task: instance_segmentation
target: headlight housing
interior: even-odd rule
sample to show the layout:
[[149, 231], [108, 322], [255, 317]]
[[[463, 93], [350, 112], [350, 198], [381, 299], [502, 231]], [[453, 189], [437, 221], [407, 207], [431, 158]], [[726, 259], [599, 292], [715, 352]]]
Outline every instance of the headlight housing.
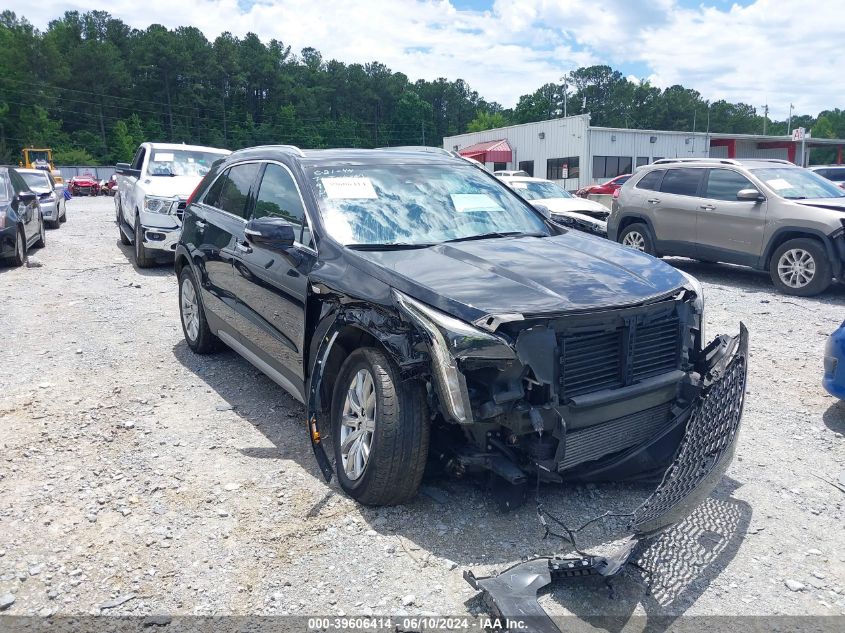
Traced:
[[397, 304], [408, 317], [428, 336], [433, 358], [433, 372], [436, 377], [449, 414], [458, 423], [472, 423], [472, 413], [467, 390], [465, 377], [457, 366], [457, 360], [467, 357], [504, 360], [517, 358], [514, 350], [502, 339], [428, 306], [394, 289], [393, 294]]
[[146, 196], [144, 199], [144, 210], [153, 213], [165, 214], [169, 213], [171, 207], [174, 200], [173, 198], [154, 196]]
[[690, 274], [682, 270], [678, 270], [684, 275], [688, 281], [688, 287], [695, 293], [696, 297], [692, 304], [694, 309], [699, 316], [700, 322], [700, 333], [702, 345], [706, 342], [705, 333], [704, 308], [704, 297], [703, 288], [699, 280]]

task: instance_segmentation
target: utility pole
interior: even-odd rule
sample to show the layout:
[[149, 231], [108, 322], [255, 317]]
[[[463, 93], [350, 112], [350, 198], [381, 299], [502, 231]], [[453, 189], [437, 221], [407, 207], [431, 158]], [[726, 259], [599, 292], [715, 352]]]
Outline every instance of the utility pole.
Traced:
[[562, 85], [563, 89], [564, 107], [564, 118], [568, 117], [567, 116], [567, 96], [568, 86], [567, 82], [564, 81]]
[[710, 129], [710, 109], [711, 105], [709, 101], [707, 103], [707, 120], [706, 127], [705, 146], [706, 156], [709, 157], [710, 147], [710, 141], [709, 137]]
[[787, 135], [791, 135], [791, 121], [794, 105], [790, 103], [789, 107], [788, 126], [788, 130]]
[[425, 140], [425, 130], [424, 121], [421, 121], [422, 142], [423, 147], [424, 146], [426, 145]]
[[766, 104], [762, 106], [763, 108], [764, 115], [763, 128], [763, 135], [765, 136], [767, 132], [767, 120], [768, 118], [769, 106]]

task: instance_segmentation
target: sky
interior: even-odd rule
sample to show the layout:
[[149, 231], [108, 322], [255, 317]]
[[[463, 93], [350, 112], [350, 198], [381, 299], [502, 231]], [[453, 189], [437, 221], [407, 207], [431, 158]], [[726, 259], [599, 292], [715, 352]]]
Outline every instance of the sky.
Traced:
[[767, 102], [772, 119], [785, 120], [791, 102], [799, 113], [815, 114], [824, 109], [842, 106], [845, 83], [838, 63], [845, 28], [841, 19], [843, 0], [356, 0], [195, 0], [189, 3], [170, 0], [111, 0], [99, 7], [87, 1], [45, 0], [12, 3], [0, 0], [1, 9], [11, 9], [41, 29], [68, 10], [103, 9], [134, 27], [143, 29], [155, 22], [170, 27], [190, 25], [200, 28], [211, 41], [224, 30], [240, 36], [252, 31], [265, 41], [276, 38], [296, 52], [308, 46], [318, 49], [325, 59], [334, 58], [347, 63], [378, 61], [412, 79], [462, 78], [485, 98], [511, 108], [520, 97], [582, 65], [608, 64], [634, 80], [646, 79], [662, 88], [676, 84], [698, 90], [706, 100], [743, 101], [761, 110]]

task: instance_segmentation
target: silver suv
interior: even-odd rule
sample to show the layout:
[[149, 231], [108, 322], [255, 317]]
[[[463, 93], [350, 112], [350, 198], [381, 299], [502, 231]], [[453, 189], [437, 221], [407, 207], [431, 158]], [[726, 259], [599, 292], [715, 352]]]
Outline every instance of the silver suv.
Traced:
[[707, 262], [727, 262], [769, 271], [775, 286], [787, 294], [809, 296], [824, 292], [834, 277], [842, 281], [845, 264], [845, 190], [812, 172], [783, 160], [765, 159], [742, 160], [726, 159], [698, 159], [650, 165], [635, 173], [620, 190], [608, 220], [608, 238], [656, 256], [684, 256]]

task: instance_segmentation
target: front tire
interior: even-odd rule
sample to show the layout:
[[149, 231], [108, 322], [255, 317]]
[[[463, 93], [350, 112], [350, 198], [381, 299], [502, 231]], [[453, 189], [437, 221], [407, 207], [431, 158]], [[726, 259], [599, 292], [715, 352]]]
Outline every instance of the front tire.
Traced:
[[182, 324], [183, 334], [187, 344], [195, 353], [204, 355], [216, 351], [219, 347], [219, 339], [212, 333], [208, 324], [200, 296], [199, 287], [190, 266], [186, 265], [182, 269], [179, 275], [179, 297], [180, 319]]
[[425, 396], [421, 385], [413, 381], [402, 381], [397, 367], [382, 351], [366, 346], [351, 353], [341, 367], [333, 390], [331, 411], [332, 429], [331, 437], [335, 456], [335, 466], [339, 483], [346, 493], [363, 504], [376, 506], [400, 504], [412, 498], [417, 493], [427, 461], [430, 431]]
[[46, 235], [45, 222], [43, 216], [40, 216], [39, 235], [38, 240], [33, 244], [34, 248], [44, 248], [46, 245]]
[[655, 257], [656, 253], [649, 229], [645, 224], [639, 223], [635, 223], [626, 227], [618, 237], [619, 243], [623, 245], [648, 254]]
[[832, 281], [832, 269], [825, 250], [821, 244], [815, 240], [806, 238], [798, 238], [786, 242], [777, 248], [772, 255], [769, 267], [771, 277], [776, 288], [786, 294], [797, 296], [811, 296], [819, 294], [826, 290]]
[[19, 267], [25, 264], [27, 257], [27, 251], [26, 240], [23, 233], [23, 229], [19, 228], [16, 233], [15, 250], [14, 255], [8, 260], [11, 265], [15, 267]]
[[139, 217], [136, 216], [135, 222], [134, 237], [135, 242], [134, 246], [135, 262], [138, 268], [148, 268], [154, 265], [155, 261], [153, 257], [149, 253], [148, 249], [143, 244], [143, 233]]

